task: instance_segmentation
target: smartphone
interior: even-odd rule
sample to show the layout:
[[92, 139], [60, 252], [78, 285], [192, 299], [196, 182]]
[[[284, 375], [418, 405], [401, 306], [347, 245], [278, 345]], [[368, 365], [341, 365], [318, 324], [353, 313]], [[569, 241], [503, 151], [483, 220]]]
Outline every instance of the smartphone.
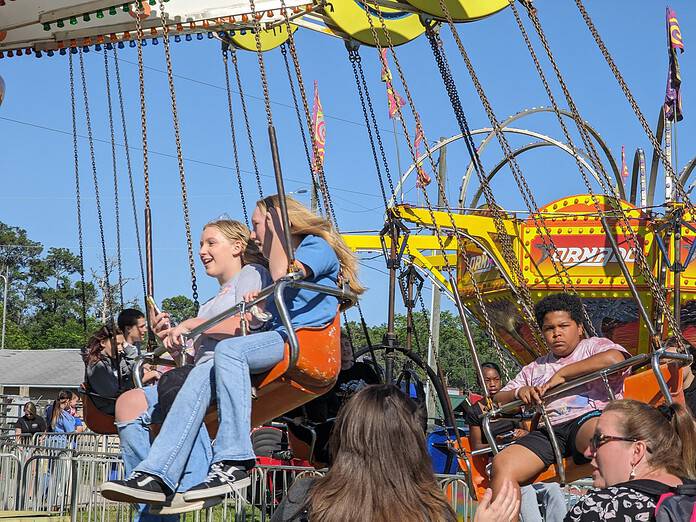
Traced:
[[148, 295], [146, 298], [147, 304], [152, 307], [153, 310], [156, 315], [159, 315], [161, 312], [154, 299], [152, 296]]

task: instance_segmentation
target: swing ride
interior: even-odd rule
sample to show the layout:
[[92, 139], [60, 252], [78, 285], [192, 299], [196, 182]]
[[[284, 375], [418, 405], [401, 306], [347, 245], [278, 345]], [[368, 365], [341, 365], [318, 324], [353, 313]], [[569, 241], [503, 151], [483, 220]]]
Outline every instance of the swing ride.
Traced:
[[[651, 403], [683, 401], [679, 366], [691, 360], [683, 351], [685, 340], [696, 344], [696, 266], [691, 263], [696, 250], [696, 211], [684, 188], [696, 163], [693, 159], [678, 174], [661, 142], [671, 124], [661, 113], [657, 133], [653, 132], [580, 0], [574, 1], [654, 149], [649, 181], [644, 181], [644, 154], [637, 152], [630, 192], [627, 196], [617, 164], [601, 137], [582, 117], [560, 71], [535, 8], [527, 0], [363, 0], [252, 0], [241, 2], [172, 0], [134, 2], [52, 0], [0, 1], [0, 57], [68, 55], [75, 151], [77, 147], [74, 59], [78, 61], [90, 149], [93, 143], [82, 53], [90, 49], [103, 52], [107, 78], [113, 61], [121, 120], [125, 121], [117, 54], [126, 44], [137, 48], [145, 188], [144, 259], [140, 268], [144, 295], [154, 295], [148, 156], [147, 104], [143, 73], [143, 49], [148, 41], [164, 48], [172, 107], [193, 298], [198, 303], [185, 177], [170, 53], [170, 41], [216, 38], [221, 41], [236, 175], [242, 198], [242, 212], [248, 221], [237, 148], [238, 132], [232, 112], [229, 61], [232, 65], [259, 193], [263, 197], [256, 156], [262, 152], [252, 139], [237, 53], [243, 51], [256, 52], [263, 89], [269, 144], [285, 233], [290, 231], [282, 172], [263, 56], [279, 47], [287, 70], [317, 206], [339, 229], [327, 180], [319, 155], [310, 112], [295, 42], [299, 30], [310, 30], [345, 40], [385, 211], [385, 223], [379, 235], [344, 234], [346, 244], [357, 252], [383, 252], [389, 273], [387, 333], [378, 345], [371, 344], [355, 354], [384, 352], [384, 380], [394, 381], [398, 353], [427, 373], [449, 425], [456, 426], [437, 360], [430, 366], [411, 349], [414, 308], [425, 276], [453, 299], [469, 344], [471, 361], [482, 384], [481, 366], [468, 323], [474, 318], [484, 328], [498, 354], [508, 351], [518, 363], [525, 364], [547, 352], [532, 312], [535, 301], [554, 292], [572, 292], [582, 297], [587, 328], [624, 346], [634, 356], [618, 366], [569, 382], [561, 391], [630, 367], [634, 373], [626, 380], [626, 395]], [[258, 301], [272, 296], [290, 333], [284, 361], [254, 381], [257, 396], [252, 409], [253, 426], [276, 419], [331, 390], [340, 370], [340, 330], [342, 309], [355, 305], [365, 328], [365, 321], [357, 297], [345, 288], [311, 286], [291, 274], [259, 295]], [[543, 84], [550, 106], [521, 112], [503, 121], [496, 115], [458, 32], [457, 23], [477, 21], [505, 9], [512, 13]], [[395, 48], [420, 37], [428, 40], [461, 134], [435, 144], [429, 143]], [[383, 71], [391, 58], [407, 99], [394, 107], [413, 164], [396, 181], [385, 152], [361, 58], [361, 46], [377, 49]], [[539, 205], [516, 159], [526, 151], [545, 146], [555, 146], [574, 159], [586, 191]], [[418, 182], [425, 206], [400, 203], [397, 197], [409, 176], [438, 171], [435, 154], [440, 147], [463, 142], [470, 160], [462, 180], [458, 207], [450, 205], [440, 177], [435, 177], [437, 204], [433, 203], [426, 183]], [[322, 328], [292, 330], [283, 300], [285, 289], [300, 287], [337, 296], [343, 305], [333, 322]], [[473, 130], [467, 120], [450, 64], [440, 32], [449, 29], [491, 126]], [[487, 484], [486, 455], [471, 451], [466, 438], [455, 436], [449, 443], [468, 476], [472, 494], [481, 495]], [[525, 218], [503, 209], [490, 186], [493, 178], [504, 167], [508, 167], [525, 204]], [[538, 111], [555, 116], [563, 133], [562, 141], [511, 126], [513, 122]], [[525, 11], [563, 92], [563, 102], [556, 99], [521, 17]], [[394, 329], [397, 286], [403, 295], [409, 324], [406, 346], [399, 346]], [[114, 432], [113, 420], [93, 408], [86, 389], [85, 415], [94, 432]], [[588, 470], [572, 468], [558, 457], [558, 464], [537, 479], [565, 481]], [[654, 202], [657, 169], [661, 163], [670, 194], [658, 213]], [[486, 170], [480, 157], [493, 139], [500, 145], [504, 158], [491, 170]], [[483, 387], [487, 409], [483, 432], [493, 417], [512, 413], [520, 404], [494, 406]], [[246, 305], [237, 305], [190, 332], [190, 339], [228, 317], [243, 313]], [[513, 151], [507, 136], [517, 134], [531, 136], [540, 141]], [[420, 155], [404, 114], [409, 110], [426, 152]], [[667, 353], [662, 342], [669, 334], [679, 338], [681, 353]], [[467, 188], [474, 174], [480, 185], [466, 208]], [[81, 255], [80, 187], [76, 164], [76, 184]], [[100, 217], [99, 187], [91, 149], [93, 180]], [[99, 219], [105, 270], [108, 274], [103, 225]], [[133, 196], [131, 157], [126, 157]], [[487, 435], [494, 454], [498, 449], [488, 429]], [[163, 352], [157, 349], [145, 357], [150, 360]], [[569, 122], [582, 143], [572, 137]], [[111, 93], [107, 87], [111, 123]], [[542, 407], [541, 420], [549, 422]]]

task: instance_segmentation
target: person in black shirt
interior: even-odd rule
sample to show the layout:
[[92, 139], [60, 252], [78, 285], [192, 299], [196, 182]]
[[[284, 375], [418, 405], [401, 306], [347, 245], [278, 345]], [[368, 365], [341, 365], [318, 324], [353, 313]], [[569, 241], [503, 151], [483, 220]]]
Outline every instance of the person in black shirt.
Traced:
[[24, 406], [24, 415], [18, 419], [15, 425], [15, 436], [26, 435], [32, 435], [36, 433], [41, 433], [46, 431], [46, 423], [44, 419], [37, 415], [36, 405], [32, 402], [27, 402]]
[[[483, 401], [479, 401], [467, 409], [465, 418], [470, 430], [469, 437], [472, 450], [487, 448], [489, 444], [485, 441], [482, 430]], [[502, 442], [508, 442], [513, 439], [526, 434], [526, 430], [521, 429], [518, 423], [508, 419], [498, 419], [491, 422], [491, 426], [493, 435]], [[490, 396], [494, 398], [496, 394], [502, 387], [500, 368], [496, 363], [490, 362], [486, 362], [481, 365], [484, 379], [484, 384]]]

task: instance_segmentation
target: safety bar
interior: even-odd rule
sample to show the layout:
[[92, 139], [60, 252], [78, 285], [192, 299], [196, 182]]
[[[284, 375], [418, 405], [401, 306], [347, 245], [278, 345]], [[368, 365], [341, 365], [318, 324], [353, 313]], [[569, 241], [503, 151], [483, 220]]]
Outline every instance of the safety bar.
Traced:
[[[304, 281], [300, 279], [301, 273], [291, 273], [271, 285], [262, 289], [254, 300], [247, 302], [241, 302], [209, 319], [183, 336], [185, 340], [193, 339], [221, 322], [240, 313], [254, 305], [262, 302], [272, 295], [281, 321], [287, 332], [290, 350], [289, 365], [288, 370], [292, 370], [296, 365], [299, 355], [299, 345], [294, 327], [292, 326], [289, 312], [283, 298], [286, 288], [294, 288], [303, 289], [336, 297], [341, 301], [348, 301], [351, 307], [357, 303], [357, 295], [350, 290], [346, 283], [343, 288], [332, 287]], [[145, 360], [161, 355], [166, 352], [166, 348], [161, 347], [149, 354], [144, 354], [138, 358], [133, 370], [134, 380], [137, 387], [142, 387], [142, 379], [140, 370]]]
[[[607, 376], [630, 367], [639, 367], [650, 361], [652, 370], [655, 375], [660, 389], [668, 405], [673, 402], [668, 386], [660, 369], [660, 361], [664, 359], [682, 362], [682, 365], [690, 364], [694, 361], [692, 355], [668, 351], [664, 347], [649, 354], [640, 354], [632, 357], [603, 369], [588, 373], [553, 389], [543, 397], [542, 414], [557, 461], [557, 469], [561, 483], [565, 483], [565, 472], [557, 440], [551, 426], [545, 407], [546, 402], [572, 389], [601, 378], [608, 387]], [[505, 404], [484, 414], [482, 421], [482, 429], [494, 455], [499, 452], [490, 424], [493, 417], [513, 412], [525, 405], [520, 399]]]

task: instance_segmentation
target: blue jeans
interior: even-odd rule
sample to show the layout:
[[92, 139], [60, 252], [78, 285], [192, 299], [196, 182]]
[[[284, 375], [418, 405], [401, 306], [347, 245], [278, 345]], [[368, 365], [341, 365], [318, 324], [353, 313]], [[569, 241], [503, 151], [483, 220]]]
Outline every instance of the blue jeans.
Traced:
[[198, 365], [190, 372], [177, 396], [147, 457], [135, 469], [161, 478], [168, 487], [175, 490], [195, 443], [198, 434], [204, 427], [203, 420], [211, 399], [213, 385], [216, 391], [219, 422], [218, 434], [213, 451], [213, 462], [228, 460], [251, 460], [255, 458], [250, 438], [251, 424], [251, 383], [250, 374], [265, 372], [282, 360], [284, 355], [284, 341], [280, 334], [274, 331], [226, 339], [217, 344], [213, 358]]
[[[555, 483], [545, 483], [541, 482], [521, 487], [521, 494], [520, 518], [522, 522], [562, 522], [566, 516], [567, 510], [567, 506], [563, 492], [559, 484]], [[540, 505], [544, 508], [540, 511]]]
[[[125, 476], [129, 476], [132, 471], [147, 457], [151, 445], [149, 428], [153, 411], [158, 403], [157, 385], [142, 388], [147, 402], [147, 409], [141, 416], [134, 420], [116, 423], [119, 434], [121, 450], [125, 471]], [[191, 452], [191, 456], [186, 463], [180, 479], [179, 490], [184, 491], [199, 483], [206, 477], [209, 465], [212, 459], [212, 452], [211, 443], [207, 432], [203, 426], [195, 440]], [[150, 515], [145, 512], [148, 506], [140, 503], [133, 522], [174, 522], [179, 520], [179, 515], [162, 516]]]

